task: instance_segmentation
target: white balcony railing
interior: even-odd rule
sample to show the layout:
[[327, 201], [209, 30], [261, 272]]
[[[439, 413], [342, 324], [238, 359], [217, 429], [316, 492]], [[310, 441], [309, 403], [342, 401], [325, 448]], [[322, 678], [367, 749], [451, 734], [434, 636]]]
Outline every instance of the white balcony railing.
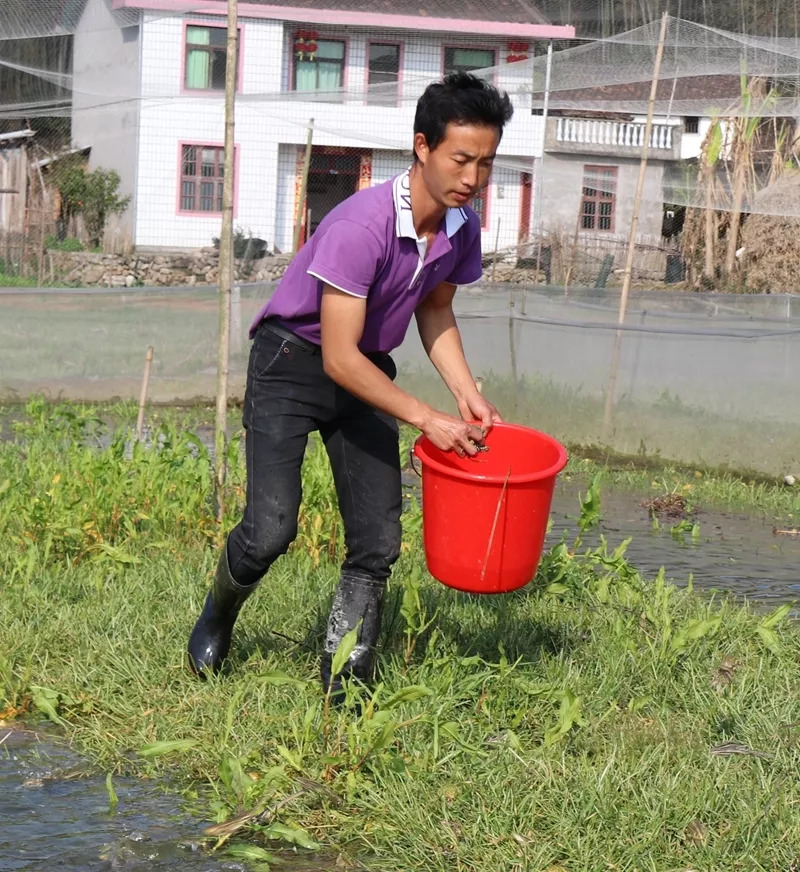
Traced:
[[[565, 143], [588, 144], [602, 146], [641, 148], [645, 141], [645, 123], [612, 121], [599, 119], [590, 119], [559, 117], [557, 121], [556, 134], [556, 141]], [[665, 124], [653, 124], [651, 134], [649, 148], [663, 150], [673, 150], [673, 126]]]

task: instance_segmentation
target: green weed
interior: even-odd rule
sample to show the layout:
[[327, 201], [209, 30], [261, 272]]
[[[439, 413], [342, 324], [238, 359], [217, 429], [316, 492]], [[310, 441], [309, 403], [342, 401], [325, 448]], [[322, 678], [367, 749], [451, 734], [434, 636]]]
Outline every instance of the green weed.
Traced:
[[[309, 445], [299, 545], [277, 562], [239, 618], [228, 671], [200, 683], [186, 670], [184, 647], [215, 566], [219, 536], [210, 506], [211, 469], [207, 452], [174, 420], [155, 421], [148, 442], [133, 444], [128, 421], [111, 428], [102, 409], [32, 404], [16, 424], [13, 441], [0, 443], [0, 522], [7, 533], [0, 554], [3, 618], [0, 622], [0, 708], [3, 716], [52, 720], [105, 773], [171, 778], [184, 786], [187, 803], [207, 819], [206, 846], [266, 868], [284, 846], [393, 872], [454, 870], [742, 869], [785, 870], [795, 864], [800, 840], [796, 695], [800, 634], [787, 606], [765, 615], [744, 605], [642, 576], [627, 558], [628, 541], [584, 545], [581, 534], [599, 519], [602, 474], [583, 496], [575, 530], [548, 544], [535, 581], [513, 594], [489, 598], [459, 593], [434, 582], [426, 571], [416, 503], [406, 503], [406, 544], [389, 585], [377, 680], [371, 693], [347, 683], [345, 707], [333, 708], [320, 691], [318, 673], [325, 618], [338, 576], [340, 537], [324, 454], [316, 440]], [[243, 464], [239, 445], [231, 453], [231, 525], [241, 503]]]

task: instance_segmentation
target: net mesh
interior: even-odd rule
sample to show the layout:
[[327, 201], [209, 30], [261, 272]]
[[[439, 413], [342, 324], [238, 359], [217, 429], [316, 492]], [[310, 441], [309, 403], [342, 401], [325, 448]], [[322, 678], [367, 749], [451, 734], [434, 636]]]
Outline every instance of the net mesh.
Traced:
[[[612, 348], [615, 307], [635, 211], [633, 278], [637, 294], [659, 286], [660, 302], [648, 297], [627, 318], [621, 366], [633, 386], [622, 401], [664, 415], [670, 403], [752, 423], [782, 415], [790, 428], [797, 413], [775, 387], [793, 366], [795, 326], [790, 304], [735, 299], [735, 318], [722, 303], [666, 293], [666, 289], [769, 292], [777, 300], [793, 289], [800, 246], [800, 185], [795, 124], [800, 80], [800, 17], [795, 0], [764, 3], [672, 2], [665, 4], [553, 0], [486, 3], [434, 0], [407, 15], [383, 0], [298, 0], [290, 6], [240, 2], [236, 114], [236, 245], [242, 321], [270, 289], [279, 261], [312, 234], [326, 213], [355, 190], [387, 180], [409, 165], [414, 106], [424, 87], [450, 69], [469, 69], [510, 92], [516, 112], [504, 135], [491, 183], [473, 203], [482, 220], [485, 260], [480, 313], [463, 310], [479, 346], [482, 329], [508, 331], [507, 295], [526, 291], [526, 310], [513, 309], [514, 356], [479, 365], [513, 387], [514, 403], [523, 403], [522, 382], [567, 398], [584, 390], [582, 426], [554, 422], [554, 432], [590, 442], [604, 388], [586, 373], [602, 373]], [[223, 162], [224, 4], [200, 0], [139, 4], [126, 0], [5, 0], [0, 6], [0, 284], [33, 284], [3, 297], [2, 390], [15, 397], [42, 387], [69, 395], [136, 396], [143, 345], [154, 344], [163, 356], [159, 400], [207, 398], [214, 394], [215, 242], [219, 237]], [[617, 448], [667, 450], [641, 415], [615, 437]], [[55, 311], [63, 328], [49, 358], [34, 359], [34, 335]], [[728, 407], [719, 407], [725, 358], [730, 355], [748, 366]], [[670, 13], [647, 143], [646, 119], [663, 9]], [[44, 284], [127, 286], [120, 292], [40, 291]], [[755, 464], [732, 441], [711, 453], [720, 462]], [[302, 165], [309, 130], [312, 143], [306, 195], [301, 197]], [[523, 349], [553, 346], [558, 345], [552, 366]], [[242, 368], [247, 345], [242, 325], [235, 355]], [[684, 370], [704, 345], [692, 381]], [[640, 163], [646, 143], [648, 160], [638, 198]], [[194, 287], [139, 291], [137, 285]], [[676, 376], [662, 372], [674, 353]]]
[[[473, 372], [507, 419], [542, 429], [569, 443], [605, 447], [628, 455], [659, 456], [689, 464], [720, 466], [778, 476], [797, 471], [800, 458], [796, 436], [800, 420], [800, 397], [794, 386], [800, 361], [800, 304], [793, 295], [696, 295], [633, 291], [623, 333], [611, 430], [604, 433], [604, 415], [617, 325], [618, 291], [494, 284], [458, 294], [456, 311]], [[138, 400], [147, 346], [155, 348], [149, 386], [150, 402], [171, 404], [207, 401], [215, 394], [217, 303], [214, 289], [175, 289], [7, 291], [0, 295], [0, 340], [3, 350], [0, 399], [8, 403], [40, 392], [52, 399]], [[412, 330], [395, 354], [399, 385], [443, 409], [456, 410]], [[246, 375], [249, 322], [274, 286], [249, 284], [234, 296], [230, 399], [242, 402]]]

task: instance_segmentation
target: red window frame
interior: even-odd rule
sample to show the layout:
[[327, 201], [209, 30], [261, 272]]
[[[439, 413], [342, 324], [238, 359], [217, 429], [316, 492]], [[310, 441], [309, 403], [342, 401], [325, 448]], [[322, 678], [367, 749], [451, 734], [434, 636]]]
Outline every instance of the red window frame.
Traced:
[[[191, 143], [183, 143], [181, 147], [180, 168], [179, 213], [218, 215], [222, 213], [222, 189], [224, 177], [224, 147]], [[209, 165], [202, 162], [202, 151], [214, 151], [214, 160], [210, 174], [204, 172], [203, 167]], [[203, 185], [213, 185], [212, 195], [203, 192]], [[203, 208], [203, 202], [210, 200], [213, 208]], [[192, 185], [191, 193], [187, 190], [187, 185]], [[190, 155], [190, 150], [194, 150], [194, 155]], [[191, 172], [186, 170], [193, 167]]]

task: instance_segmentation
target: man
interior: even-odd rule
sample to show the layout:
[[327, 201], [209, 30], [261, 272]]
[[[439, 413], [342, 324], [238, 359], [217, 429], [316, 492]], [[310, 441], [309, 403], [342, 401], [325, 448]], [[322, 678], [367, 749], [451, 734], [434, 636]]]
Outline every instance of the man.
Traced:
[[[401, 485], [397, 420], [409, 423], [427, 436], [439, 448], [471, 456], [500, 414], [479, 392], [466, 362], [452, 307], [456, 287], [481, 279], [480, 220], [466, 203], [487, 185], [503, 129], [513, 112], [508, 96], [477, 77], [458, 72], [427, 88], [417, 103], [414, 126], [414, 162], [411, 169], [385, 184], [358, 192], [332, 210], [293, 260], [272, 297], [254, 320], [243, 417], [246, 434], [247, 492], [243, 518], [230, 534], [219, 561], [214, 583], [188, 643], [189, 663], [198, 674], [218, 670], [230, 647], [233, 626], [242, 605], [277, 557], [286, 552], [296, 536], [301, 491], [301, 466], [309, 432], [319, 430], [330, 459], [345, 532], [346, 554], [329, 618], [322, 662], [323, 691], [339, 692], [343, 675], [368, 682], [379, 632], [384, 588], [400, 549]], [[414, 316], [426, 352], [456, 400], [460, 418], [436, 410], [392, 383], [397, 371], [388, 353], [400, 345]], [[358, 626], [358, 644], [341, 675], [331, 675], [332, 656], [343, 636]]]

